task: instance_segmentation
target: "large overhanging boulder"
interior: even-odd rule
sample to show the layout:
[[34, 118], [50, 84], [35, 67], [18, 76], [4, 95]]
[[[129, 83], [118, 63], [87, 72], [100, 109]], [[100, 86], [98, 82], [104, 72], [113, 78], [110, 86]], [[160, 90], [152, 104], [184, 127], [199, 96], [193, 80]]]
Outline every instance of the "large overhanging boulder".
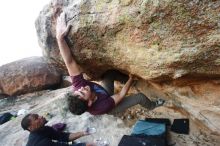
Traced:
[[[213, 131], [219, 133], [219, 129], [220, 117], [219, 113], [220, 109], [220, 100], [219, 95], [220, 59], [220, 1], [199, 0], [66, 0], [60, 1], [54, 0], [42, 10], [36, 22], [36, 27], [40, 45], [42, 48], [45, 56], [59, 65], [66, 71], [64, 64], [60, 55], [55, 36], [56, 16], [62, 11], [66, 12], [67, 20], [67, 24], [73, 26], [68, 35], [67, 40], [73, 55], [82, 68], [93, 78], [99, 77], [104, 71], [111, 69], [116, 69], [127, 73], [129, 72], [143, 79], [137, 86], [142, 91], [150, 97], [157, 96], [169, 99], [173, 99], [174, 104], [180, 109], [184, 109], [185, 114], [190, 116], [192, 119], [199, 120]], [[147, 80], [158, 81], [158, 83], [152, 82], [148, 84]]]
[[[126, 72], [132, 73], [146, 80], [151, 79], [163, 80], [180, 78], [187, 75], [215, 77], [220, 75], [220, 26], [219, 17], [220, 5], [219, 1], [213, 1], [205, 0], [201, 1], [183, 0], [118, 0], [66, 0], [60, 1], [54, 0], [42, 10], [36, 22], [36, 27], [40, 45], [44, 51], [44, 55], [58, 64], [63, 65], [63, 62], [59, 53], [55, 35], [56, 16], [63, 10], [67, 16], [67, 24], [73, 26], [69, 34], [67, 39], [75, 58], [82, 68], [93, 77], [98, 77], [104, 72], [109, 69], [117, 69]], [[64, 66], [63, 69], [66, 70]]]

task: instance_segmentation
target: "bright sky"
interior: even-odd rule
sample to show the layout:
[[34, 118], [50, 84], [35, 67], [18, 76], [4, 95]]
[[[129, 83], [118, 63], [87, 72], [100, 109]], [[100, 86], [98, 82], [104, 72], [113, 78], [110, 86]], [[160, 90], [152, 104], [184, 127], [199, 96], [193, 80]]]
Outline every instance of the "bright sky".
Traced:
[[0, 20], [1, 18], [0, 27], [0, 66], [7, 63], [20, 59], [27, 57], [34, 56], [42, 56], [41, 48], [39, 47], [36, 33], [35, 24], [34, 24], [37, 17], [44, 6], [50, 2], [50, 0], [2, 0], [0, 6]]

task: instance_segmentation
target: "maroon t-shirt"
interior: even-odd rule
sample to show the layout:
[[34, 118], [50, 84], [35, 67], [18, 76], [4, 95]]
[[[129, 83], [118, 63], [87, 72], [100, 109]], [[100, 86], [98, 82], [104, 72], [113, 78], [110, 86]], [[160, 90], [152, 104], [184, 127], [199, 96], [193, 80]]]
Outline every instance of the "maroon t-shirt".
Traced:
[[72, 81], [72, 85], [74, 90], [75, 91], [81, 88], [81, 87], [90, 86], [91, 90], [91, 91], [95, 93], [97, 97], [97, 100], [93, 103], [91, 107], [88, 108], [88, 112], [91, 114], [96, 115], [104, 114], [109, 112], [115, 107], [115, 103], [113, 99], [103, 87], [93, 82], [91, 82], [87, 80], [85, 80], [82, 74], [78, 74], [80, 75], [72, 76], [71, 77]]

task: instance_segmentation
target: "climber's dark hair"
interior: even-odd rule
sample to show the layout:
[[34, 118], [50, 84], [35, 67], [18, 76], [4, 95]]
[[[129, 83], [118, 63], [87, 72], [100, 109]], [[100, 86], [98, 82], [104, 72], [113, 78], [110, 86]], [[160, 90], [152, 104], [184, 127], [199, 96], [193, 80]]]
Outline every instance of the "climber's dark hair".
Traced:
[[68, 108], [71, 113], [75, 115], [80, 115], [82, 114], [88, 109], [87, 102], [80, 99], [79, 100], [79, 95], [75, 95], [67, 94], [67, 98]]

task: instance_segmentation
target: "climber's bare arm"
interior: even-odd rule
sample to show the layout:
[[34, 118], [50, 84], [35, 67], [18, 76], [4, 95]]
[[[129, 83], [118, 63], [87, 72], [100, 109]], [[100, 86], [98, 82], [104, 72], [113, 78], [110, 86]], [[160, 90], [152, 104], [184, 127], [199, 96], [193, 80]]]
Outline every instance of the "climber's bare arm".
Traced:
[[66, 24], [65, 15], [66, 17], [65, 13], [61, 13], [57, 20], [56, 31], [56, 36], [60, 52], [63, 59], [68, 70], [70, 76], [74, 76], [79, 74], [81, 73], [79, 65], [76, 62], [71, 52], [71, 50], [65, 40], [65, 37], [68, 33], [70, 29], [70, 24], [68, 27]]
[[130, 74], [129, 77], [128, 81], [126, 82], [124, 86], [119, 93], [115, 94], [112, 96], [110, 96], [114, 99], [116, 106], [119, 102], [120, 104], [120, 102], [125, 96], [129, 90], [131, 86], [133, 79], [133, 75]]

